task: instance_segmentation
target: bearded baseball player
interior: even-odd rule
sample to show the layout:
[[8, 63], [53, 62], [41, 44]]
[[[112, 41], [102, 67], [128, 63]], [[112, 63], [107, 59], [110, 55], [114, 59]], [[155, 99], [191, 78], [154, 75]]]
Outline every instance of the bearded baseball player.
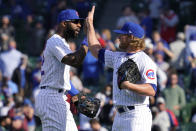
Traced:
[[103, 62], [107, 66], [113, 68], [113, 96], [114, 106], [116, 107], [117, 113], [115, 117], [113, 122], [112, 131], [151, 131], [152, 117], [151, 112], [148, 106], [149, 104], [149, 96], [155, 96], [157, 88], [156, 67], [155, 63], [151, 60], [149, 56], [146, 55], [143, 51], [145, 47], [144, 40], [144, 30], [137, 24], [131, 22], [125, 23], [123, 27], [119, 30], [115, 30], [113, 31], [119, 34], [120, 44], [119, 46], [121, 50], [120, 52], [115, 52], [103, 49], [100, 45], [99, 41], [96, 39], [95, 32], [93, 24], [93, 19], [95, 7], [94, 5], [91, 11], [90, 11], [86, 20], [87, 24], [88, 31], [87, 32], [89, 48], [92, 53], [99, 61]]
[[[58, 16], [58, 22], [56, 34], [50, 37], [47, 41], [45, 49], [43, 53], [43, 61], [41, 70], [42, 70], [41, 74], [42, 76], [40, 86], [40, 91], [38, 95], [35, 99], [35, 114], [41, 119], [42, 125], [42, 131], [76, 131], [78, 130], [74, 121], [73, 116], [70, 110], [70, 104], [66, 101], [67, 97], [66, 97], [65, 93], [71, 89], [69, 71], [71, 66], [77, 67], [81, 65], [84, 58], [86, 54], [88, 49], [87, 45], [81, 45], [80, 49], [75, 52], [72, 52], [69, 46], [68, 41], [77, 37], [80, 31], [82, 18], [79, 18], [78, 13], [74, 10], [68, 9], [60, 12]], [[79, 94], [77, 90], [71, 90], [73, 95]]]

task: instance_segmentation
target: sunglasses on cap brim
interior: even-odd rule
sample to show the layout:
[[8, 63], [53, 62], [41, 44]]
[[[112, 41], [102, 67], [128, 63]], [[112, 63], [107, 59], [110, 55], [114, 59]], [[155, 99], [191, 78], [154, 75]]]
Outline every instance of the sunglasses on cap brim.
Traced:
[[75, 24], [82, 23], [84, 21], [81, 19], [75, 19], [71, 20], [66, 20], [66, 22], [71, 22]]

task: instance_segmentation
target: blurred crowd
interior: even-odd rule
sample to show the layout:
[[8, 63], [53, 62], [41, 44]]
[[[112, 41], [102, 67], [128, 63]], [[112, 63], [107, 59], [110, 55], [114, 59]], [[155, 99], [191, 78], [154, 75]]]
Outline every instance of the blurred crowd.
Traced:
[[[121, 28], [124, 23], [130, 21], [140, 24], [144, 28], [146, 35], [145, 41], [146, 47], [145, 51], [154, 61], [157, 64], [158, 90], [155, 97], [150, 97], [150, 106], [153, 116], [153, 123], [152, 130], [157, 131], [184, 130], [190, 128], [183, 125], [191, 125], [190, 131], [196, 129], [196, 71], [196, 12], [194, 8], [196, 2], [192, 0], [127, 0], [130, 4], [122, 6], [122, 15], [117, 19], [115, 28]], [[86, 17], [88, 11], [91, 4], [90, 0], [0, 0], [0, 96], [0, 130], [5, 131], [30, 131], [41, 130], [41, 125], [40, 121], [34, 114], [34, 99], [39, 91], [39, 85], [41, 78], [41, 66], [42, 60], [41, 55], [45, 45], [46, 40], [55, 32], [57, 14], [62, 10], [68, 8], [75, 8], [81, 17]], [[110, 131], [116, 111], [113, 106], [112, 97], [112, 80], [113, 70], [105, 67], [94, 58], [90, 52], [88, 52], [82, 67], [78, 69], [71, 68], [70, 74], [72, 83], [76, 89], [80, 91], [96, 97], [101, 100], [101, 107], [97, 116], [95, 119], [91, 119], [74, 111], [74, 116], [77, 124], [80, 131]], [[115, 51], [119, 51], [119, 40], [113, 36], [111, 30], [105, 28], [96, 30], [96, 35], [103, 48]], [[73, 40], [69, 44], [72, 51], [76, 51], [80, 44]], [[98, 9], [103, 6], [104, 0], [96, 0]], [[86, 38], [81, 38], [81, 43], [85, 42]], [[102, 8], [104, 11], [108, 8]]]

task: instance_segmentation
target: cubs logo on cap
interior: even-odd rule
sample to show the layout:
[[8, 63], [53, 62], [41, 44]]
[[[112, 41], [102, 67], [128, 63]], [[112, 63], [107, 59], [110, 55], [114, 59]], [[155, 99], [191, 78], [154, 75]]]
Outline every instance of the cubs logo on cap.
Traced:
[[58, 23], [59, 23], [63, 21], [76, 20], [84, 20], [84, 18], [80, 18], [78, 12], [75, 10], [71, 9], [67, 9], [62, 11], [61, 11], [58, 16], [58, 21], [57, 19]]
[[79, 18], [79, 15], [77, 11], [76, 10], [76, 14]]
[[148, 70], [147, 70], [146, 74], [147, 78], [152, 80], [155, 79], [155, 75], [154, 70], [150, 69]]

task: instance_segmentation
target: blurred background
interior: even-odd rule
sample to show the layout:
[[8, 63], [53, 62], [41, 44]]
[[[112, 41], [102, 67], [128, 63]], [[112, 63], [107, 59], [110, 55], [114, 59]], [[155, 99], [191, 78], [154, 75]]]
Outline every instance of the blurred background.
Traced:
[[[145, 52], [154, 60], [158, 67], [157, 75], [158, 79], [158, 90], [155, 97], [150, 97], [150, 106], [153, 116], [153, 122], [152, 131], [196, 131], [196, 7], [196, 0], [95, 0], [15, 0], [0, 0], [0, 131], [41, 131], [41, 122], [34, 114], [34, 99], [39, 91], [39, 84], [41, 77], [41, 56], [47, 39], [54, 34], [57, 22], [57, 15], [62, 10], [70, 8], [76, 9], [81, 17], [85, 18], [92, 4], [96, 2], [95, 21], [96, 35], [103, 48], [118, 52], [119, 41], [116, 35], [111, 30], [121, 28], [124, 23], [130, 21], [140, 24], [144, 28], [146, 35], [145, 41], [146, 45]], [[78, 69], [72, 68], [70, 72], [71, 80], [76, 89], [101, 99], [101, 106], [99, 113], [95, 119], [90, 119], [81, 114], [79, 114], [72, 109], [79, 131], [111, 131], [113, 120], [116, 113], [112, 100], [112, 74], [113, 70], [105, 67], [94, 58], [89, 51], [83, 65]], [[75, 51], [86, 37], [82, 30], [78, 38], [69, 43], [72, 50]]]

